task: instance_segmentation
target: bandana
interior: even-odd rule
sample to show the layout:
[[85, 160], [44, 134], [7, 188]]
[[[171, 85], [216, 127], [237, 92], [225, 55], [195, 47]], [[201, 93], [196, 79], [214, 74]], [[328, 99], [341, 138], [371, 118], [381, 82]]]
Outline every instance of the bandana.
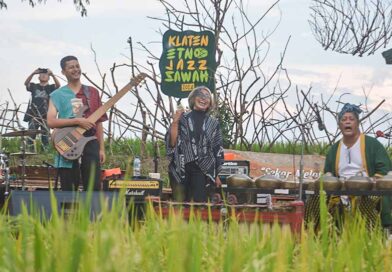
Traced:
[[359, 114], [363, 112], [362, 111], [359, 107], [359, 106], [353, 104], [347, 103], [346, 103], [341, 110], [338, 115], [338, 120], [340, 121], [344, 114], [348, 112], [354, 113], [353, 114], [357, 117], [355, 118], [359, 119]]

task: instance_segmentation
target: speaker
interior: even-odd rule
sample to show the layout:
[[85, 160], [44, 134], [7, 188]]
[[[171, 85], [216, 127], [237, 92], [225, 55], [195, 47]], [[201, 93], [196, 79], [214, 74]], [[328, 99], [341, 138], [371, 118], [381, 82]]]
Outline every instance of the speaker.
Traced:
[[[86, 205], [87, 196], [88, 192], [62, 191], [57, 191], [53, 192], [55, 198], [58, 206], [52, 209], [50, 198], [51, 192], [49, 191], [23, 191], [15, 190], [11, 191], [9, 203], [9, 214], [15, 216], [21, 214], [23, 205], [25, 205], [29, 214], [38, 212], [42, 217], [43, 215], [47, 218], [50, 218], [54, 209], [56, 208], [59, 214], [63, 211], [65, 215], [69, 215], [75, 212], [79, 207]], [[100, 213], [102, 209], [101, 205], [102, 197], [107, 202], [110, 210], [114, 197], [115, 198], [119, 197], [117, 192], [100, 192], [91, 192], [92, 194], [90, 206], [90, 218], [93, 219]]]
[[244, 174], [249, 176], [250, 170], [250, 162], [246, 160], [225, 160], [222, 166], [222, 170], [220, 171], [219, 176], [223, 184], [226, 184], [226, 178], [231, 175], [234, 174]]

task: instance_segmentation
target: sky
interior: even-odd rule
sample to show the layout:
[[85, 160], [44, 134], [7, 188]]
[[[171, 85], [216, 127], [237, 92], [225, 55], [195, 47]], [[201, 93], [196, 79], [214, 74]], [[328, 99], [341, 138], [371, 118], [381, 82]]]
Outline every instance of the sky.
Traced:
[[[100, 70], [107, 73], [113, 64], [129, 63], [129, 47], [127, 43], [128, 38], [132, 37], [133, 41], [149, 44], [156, 55], [161, 55], [161, 36], [158, 31], [161, 27], [159, 22], [148, 18], [148, 16], [162, 16], [164, 10], [159, 1], [153, 0], [134, 1], [126, 0], [93, 0], [88, 7], [88, 16], [82, 18], [71, 1], [47, 0], [46, 4], [31, 8], [26, 1], [7, 0], [8, 10], [0, 10], [0, 64], [0, 105], [10, 99], [8, 89], [18, 104], [23, 104], [22, 109], [28, 103], [29, 95], [24, 88], [24, 82], [28, 75], [38, 67], [49, 68], [57, 75], [62, 77], [59, 62], [64, 55], [77, 55], [83, 71], [98, 82], [100, 78], [91, 47], [95, 51]], [[327, 95], [336, 88], [338, 94], [351, 93], [346, 99], [350, 102], [363, 102], [363, 91], [369, 94], [369, 105], [373, 107], [386, 98], [381, 110], [388, 112], [392, 112], [392, 102], [390, 92], [392, 85], [392, 65], [386, 65], [380, 50], [373, 56], [360, 57], [340, 54], [322, 49], [311, 33], [308, 21], [310, 17], [310, 0], [281, 0], [277, 8], [269, 15], [271, 22], [281, 19], [279, 27], [271, 38], [271, 51], [270, 62], [276, 64], [288, 38], [291, 37], [284, 62], [293, 85], [297, 85], [306, 90], [311, 86], [313, 95]], [[273, 1], [244, 0], [249, 14], [262, 14]], [[140, 63], [146, 63], [146, 53], [136, 45], [135, 56]], [[128, 78], [126, 73], [118, 73], [118, 82], [127, 82]], [[273, 24], [266, 20], [265, 29], [272, 28]], [[60, 83], [66, 84], [61, 78]], [[387, 49], [392, 47], [391, 42]], [[174, 4], [179, 0], [173, 0]]]

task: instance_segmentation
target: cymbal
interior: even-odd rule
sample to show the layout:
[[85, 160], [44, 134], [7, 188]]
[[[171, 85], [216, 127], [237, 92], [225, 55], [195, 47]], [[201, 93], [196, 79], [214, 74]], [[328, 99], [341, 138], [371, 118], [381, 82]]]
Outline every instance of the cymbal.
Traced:
[[22, 155], [28, 156], [33, 155], [37, 155], [37, 153], [29, 152], [23, 152], [25, 153], [21, 152], [16, 152], [18, 153], [12, 153], [9, 155], [14, 156], [24, 156]]
[[43, 130], [36, 130], [30, 129], [32, 130], [22, 130], [10, 132], [2, 134], [1, 136], [6, 137], [10, 137], [27, 136], [35, 136], [37, 134], [46, 132]]

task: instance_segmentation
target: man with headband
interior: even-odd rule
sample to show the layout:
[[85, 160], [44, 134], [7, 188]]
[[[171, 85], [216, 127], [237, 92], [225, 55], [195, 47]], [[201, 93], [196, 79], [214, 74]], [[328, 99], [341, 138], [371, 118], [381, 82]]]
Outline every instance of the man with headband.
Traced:
[[[359, 114], [363, 111], [357, 106], [352, 104], [346, 103], [338, 115], [338, 126], [343, 136], [341, 140], [332, 145], [326, 157], [324, 173], [331, 172], [334, 176], [346, 179], [355, 176], [358, 172], [362, 172], [363, 176], [378, 178], [386, 174], [391, 168], [391, 162], [385, 149], [381, 143], [376, 139], [360, 132], [359, 125]], [[390, 210], [390, 197], [384, 197], [382, 198], [374, 196], [363, 196], [355, 198], [353, 197], [342, 196], [340, 197], [331, 197], [328, 204], [330, 212], [333, 213], [340, 206], [351, 206], [356, 201], [356, 206], [366, 220], [368, 227], [373, 227], [377, 220], [379, 207], [381, 206], [381, 222], [384, 227], [392, 226], [392, 218]], [[305, 216], [306, 218], [315, 210], [310, 207]], [[318, 213], [313, 219], [318, 219], [319, 215]]]

